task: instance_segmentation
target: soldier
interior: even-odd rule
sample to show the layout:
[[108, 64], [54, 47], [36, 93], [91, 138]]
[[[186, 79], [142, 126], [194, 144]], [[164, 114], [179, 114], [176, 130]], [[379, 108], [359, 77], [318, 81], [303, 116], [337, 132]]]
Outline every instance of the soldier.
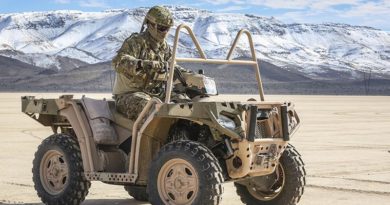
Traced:
[[[152, 96], [162, 98], [164, 91], [164, 86], [165, 82], [159, 79], [160, 74], [164, 74], [168, 66], [168, 62], [172, 56], [172, 52], [165, 39], [171, 26], [173, 26], [173, 17], [169, 10], [160, 6], [153, 6], [148, 12], [144, 20], [140, 33], [133, 33], [130, 37], [126, 39], [112, 63], [116, 73], [116, 77], [113, 92], [116, 103], [117, 111], [124, 114], [130, 119], [135, 120]], [[147, 25], [146, 31], [143, 30], [145, 25]]]

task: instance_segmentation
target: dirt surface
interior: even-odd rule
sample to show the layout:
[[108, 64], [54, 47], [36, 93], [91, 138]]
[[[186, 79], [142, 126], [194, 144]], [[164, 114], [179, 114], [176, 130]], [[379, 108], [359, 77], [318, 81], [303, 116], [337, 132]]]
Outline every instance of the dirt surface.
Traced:
[[[390, 97], [336, 96], [276, 96], [265, 96], [268, 101], [285, 101], [289, 100], [294, 102], [302, 121], [302, 125], [291, 141], [301, 153], [306, 164], [307, 175], [307, 185], [300, 204], [305, 205], [356, 205], [379, 204], [390, 204]], [[26, 94], [14, 93], [1, 93], [0, 100], [0, 204], [41, 204], [33, 187], [31, 170], [33, 157], [37, 147], [43, 139], [51, 134], [51, 130], [41, 125], [20, 112], [20, 96]], [[121, 186], [108, 185], [98, 182], [93, 182], [87, 200], [82, 204], [89, 205], [101, 205], [108, 204], [127, 205], [148, 204], [140, 203], [129, 197]], [[226, 184], [222, 205], [238, 205], [242, 203], [235, 193], [232, 183]], [[88, 94], [89, 97], [104, 98], [111, 98], [110, 94]], [[29, 93], [40, 97], [58, 97], [60, 94], [43, 94]], [[248, 99], [250, 96], [230, 96], [226, 99]]]

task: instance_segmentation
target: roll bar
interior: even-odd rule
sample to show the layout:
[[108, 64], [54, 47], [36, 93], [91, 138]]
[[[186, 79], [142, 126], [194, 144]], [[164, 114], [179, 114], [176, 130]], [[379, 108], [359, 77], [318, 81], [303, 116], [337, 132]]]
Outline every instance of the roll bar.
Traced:
[[[264, 101], [264, 94], [260, 72], [259, 67], [257, 60], [252, 37], [249, 31], [244, 29], [240, 30], [237, 34], [235, 39], [230, 49], [226, 59], [208, 59], [204, 53], [198, 41], [190, 27], [184, 24], [182, 24], [177, 27], [175, 35], [173, 50], [172, 58], [170, 62], [169, 76], [167, 84], [165, 103], [169, 103], [170, 102], [173, 80], [174, 72], [174, 68], [177, 62], [203, 63], [218, 64], [223, 64], [246, 65], [252, 65], [256, 72], [256, 78], [258, 85], [259, 92], [261, 101]], [[182, 29], [186, 29], [196, 47], [197, 50], [201, 58], [177, 58], [176, 56], [180, 32]], [[231, 60], [233, 52], [237, 45], [238, 41], [243, 33], [247, 35], [250, 47], [251, 52], [252, 60]]]

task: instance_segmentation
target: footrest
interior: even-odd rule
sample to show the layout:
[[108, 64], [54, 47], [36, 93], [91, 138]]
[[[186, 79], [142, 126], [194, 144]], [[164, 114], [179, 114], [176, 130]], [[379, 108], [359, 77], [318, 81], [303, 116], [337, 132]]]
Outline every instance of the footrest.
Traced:
[[135, 174], [123, 173], [117, 173], [99, 172], [87, 172], [85, 173], [84, 173], [87, 180], [94, 181], [113, 182], [133, 183], [135, 183], [135, 181], [137, 177]]

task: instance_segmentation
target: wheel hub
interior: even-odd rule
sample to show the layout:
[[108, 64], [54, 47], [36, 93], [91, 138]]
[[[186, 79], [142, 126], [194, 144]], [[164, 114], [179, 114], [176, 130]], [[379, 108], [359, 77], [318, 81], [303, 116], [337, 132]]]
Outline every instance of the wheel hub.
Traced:
[[[275, 199], [282, 191], [285, 184], [285, 172], [283, 167], [280, 163], [275, 172], [273, 177], [275, 177], [275, 181], [272, 185], [268, 191], [264, 191], [264, 187], [262, 185], [258, 185], [257, 181], [256, 180], [257, 176], [253, 178], [248, 182], [247, 187], [248, 190], [251, 195], [259, 200], [264, 201], [269, 201]], [[266, 176], [269, 177], [271, 176]]]
[[181, 188], [185, 186], [185, 185], [182, 180], [181, 178], [180, 180], [179, 176], [176, 180], [175, 178], [174, 188], [177, 190], [183, 189]]
[[192, 165], [188, 162], [184, 160], [180, 159], [172, 159], [165, 164], [161, 169], [158, 176], [158, 189], [160, 196], [166, 203], [171, 204], [178, 205], [191, 204], [195, 198], [197, 194], [198, 190], [198, 177], [196, 172]]
[[41, 182], [44, 188], [49, 194], [56, 195], [62, 192], [65, 188], [67, 184], [68, 180], [68, 167], [64, 159], [64, 156], [59, 151], [55, 150], [51, 150], [46, 152], [42, 159], [40, 167], [40, 176]]

